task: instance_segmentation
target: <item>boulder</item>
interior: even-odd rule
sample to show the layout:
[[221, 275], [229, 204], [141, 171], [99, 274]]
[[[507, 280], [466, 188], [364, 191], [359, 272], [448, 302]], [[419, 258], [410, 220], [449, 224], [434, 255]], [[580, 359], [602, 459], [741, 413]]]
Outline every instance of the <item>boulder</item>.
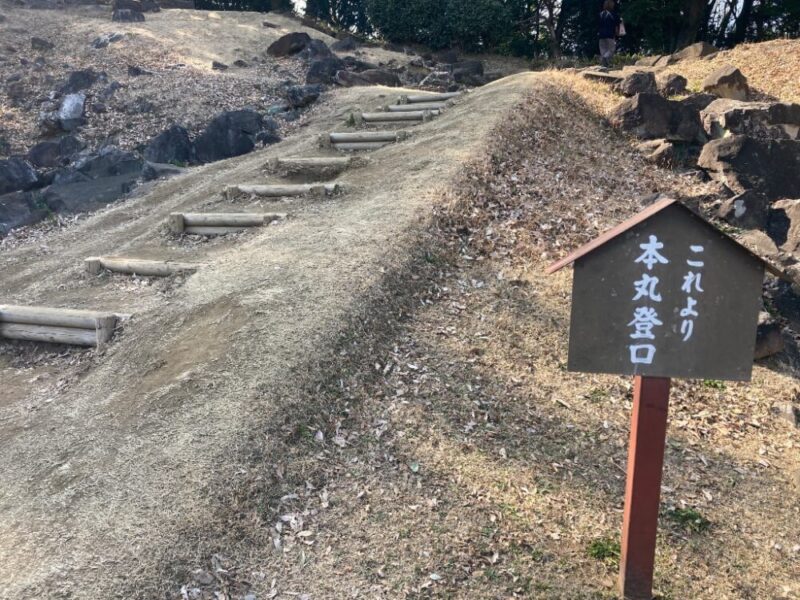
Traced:
[[331, 50], [338, 52], [348, 52], [353, 51], [359, 48], [360, 44], [359, 40], [353, 36], [347, 36], [342, 39], [335, 42], [330, 46]]
[[345, 69], [346, 65], [343, 60], [335, 57], [318, 59], [311, 63], [306, 79], [306, 83], [311, 84], [333, 84], [337, 72]]
[[34, 224], [45, 219], [49, 213], [48, 209], [37, 201], [38, 192], [12, 192], [12, 193], [0, 195], [0, 237], [5, 235], [14, 228]]
[[783, 352], [785, 346], [783, 336], [783, 328], [778, 321], [773, 318], [769, 313], [762, 311], [759, 315], [759, 320], [757, 328], [754, 356], [755, 360], [760, 360]]
[[721, 138], [731, 135], [742, 134], [758, 138], [800, 140], [800, 104], [757, 102], [746, 102], [728, 99], [718, 99], [706, 107], [701, 113], [704, 129], [711, 138]]
[[614, 87], [616, 91], [628, 97], [632, 97], [638, 94], [655, 94], [659, 91], [656, 82], [655, 76], [652, 72], [646, 71], [637, 71], [627, 75], [618, 83]]
[[686, 78], [676, 73], [665, 73], [660, 75], [656, 78], [656, 82], [658, 90], [664, 97], [668, 97], [685, 94], [687, 89], [688, 82]]
[[300, 52], [306, 48], [311, 43], [312, 39], [307, 33], [301, 32], [293, 32], [283, 36], [274, 42], [268, 47], [267, 52], [270, 56], [277, 57], [282, 57], [291, 56]]
[[671, 56], [672, 63], [678, 62], [682, 60], [695, 60], [712, 56], [719, 51], [716, 47], [704, 41], [692, 44], [673, 54]]
[[454, 49], [449, 49], [438, 52], [433, 56], [434, 60], [438, 63], [450, 65], [454, 64], [458, 62], [459, 56], [458, 51]]
[[484, 65], [482, 61], [478, 60], [467, 60], [458, 62], [453, 64], [452, 73], [454, 80], [458, 83], [471, 86], [482, 86], [486, 81], [484, 77]]
[[38, 174], [31, 164], [19, 157], [12, 157], [5, 160], [0, 160], [0, 194], [6, 194], [10, 192], [21, 191], [26, 191], [34, 188], [37, 184], [39, 180]]
[[216, 70], [223, 71], [227, 70], [229, 68], [227, 64], [215, 60], [213, 61], [212, 62], [212, 70]]
[[454, 91], [458, 89], [458, 85], [455, 81], [450, 71], [434, 71], [424, 78], [419, 84], [421, 88], [426, 89], [445, 92], [450, 91]]
[[86, 98], [85, 94], [81, 93], [67, 94], [63, 99], [55, 116], [60, 128], [65, 131], [73, 131], [85, 123], [84, 114]]
[[613, 126], [629, 132], [642, 139], [654, 139], [663, 138], [670, 141], [680, 141], [691, 142], [704, 140], [699, 113], [690, 106], [674, 101], [670, 101], [655, 93], [639, 94], [622, 102], [612, 113], [609, 118]]
[[118, 175], [71, 182], [55, 183], [41, 191], [41, 199], [51, 211], [61, 214], [73, 214], [93, 211], [103, 207], [119, 199], [132, 191], [138, 178], [128, 174]]
[[635, 62], [635, 66], [647, 67], [651, 67], [655, 66], [658, 61], [662, 58], [660, 54], [656, 56], [647, 56], [639, 59]]
[[[118, 148], [114, 146], [105, 146], [98, 151], [81, 157], [70, 167], [69, 171], [75, 171], [91, 180], [123, 175], [135, 180], [140, 175], [143, 165], [143, 160], [135, 154]], [[63, 177], [59, 181], [67, 180]]]
[[738, 241], [758, 256], [766, 260], [775, 260], [779, 257], [780, 251], [775, 243], [765, 231], [754, 229], [745, 232], [738, 237]]
[[711, 93], [719, 97], [737, 100], [747, 100], [749, 95], [749, 87], [746, 78], [739, 69], [729, 65], [727, 65], [718, 69], [709, 75], [703, 80], [702, 87], [704, 92]]
[[136, 11], [128, 9], [122, 9], [118, 10], [114, 10], [112, 14], [112, 21], [117, 22], [145, 22], [145, 17], [143, 12]]
[[299, 58], [308, 61], [316, 60], [322, 58], [329, 58], [334, 56], [334, 55], [330, 48], [322, 40], [316, 39], [312, 39], [308, 44], [298, 55]]
[[770, 201], [786, 198], [800, 198], [800, 140], [774, 140], [753, 138], [745, 135], [733, 135], [720, 139], [715, 139], [704, 146], [698, 161], [698, 166], [707, 171], [712, 178], [723, 183], [737, 194], [752, 190], [762, 193]]
[[695, 93], [697, 94], [692, 94], [687, 97], [680, 100], [680, 104], [691, 109], [699, 113], [718, 98], [712, 94], [702, 93]]
[[769, 214], [769, 220], [767, 232], [770, 236], [781, 249], [792, 254], [796, 254], [800, 253], [800, 200], [781, 200], [773, 204]]
[[257, 135], [264, 129], [264, 120], [261, 114], [251, 109], [244, 109], [225, 112], [215, 117], [197, 137], [195, 141], [195, 149], [198, 160], [202, 163], [211, 162], [245, 154], [254, 149]]
[[105, 34], [94, 39], [90, 44], [91, 47], [95, 49], [102, 49], [113, 43], [115, 43], [124, 39], [124, 34], [120, 32], [115, 32], [111, 33]]
[[151, 163], [169, 163], [182, 165], [191, 164], [196, 161], [194, 146], [186, 129], [180, 125], [174, 124], [150, 140], [144, 151], [144, 158]]
[[721, 204], [718, 210], [718, 216], [732, 225], [745, 229], [761, 229], [765, 227], [769, 210], [769, 202], [767, 198], [758, 192], [750, 190], [727, 199]]
[[49, 140], [41, 142], [32, 147], [27, 154], [27, 158], [30, 163], [36, 167], [43, 168], [51, 168], [62, 167], [69, 163], [76, 154], [85, 148], [85, 143], [78, 138], [72, 135], [66, 135], [56, 140]]
[[380, 69], [371, 69], [358, 73], [343, 71], [336, 72], [335, 83], [346, 87], [376, 85], [381, 85], [391, 87], [398, 87], [402, 84], [399, 77], [396, 73]]
[[344, 69], [359, 72], [366, 71], [364, 70], [379, 69], [378, 65], [377, 65], [364, 61], [353, 56], [345, 56], [341, 58], [344, 64]]
[[317, 84], [312, 85], [291, 86], [287, 88], [286, 93], [287, 101], [292, 108], [303, 108], [315, 102], [324, 90], [324, 86]]
[[54, 49], [55, 47], [53, 43], [40, 37], [31, 37], [31, 46], [33, 50], [40, 51], [48, 51]]
[[152, 181], [158, 179], [163, 179], [184, 173], [185, 169], [172, 164], [168, 164], [145, 162], [142, 171], [142, 179], [145, 181]]
[[71, 72], [65, 84], [61, 87], [60, 92], [63, 94], [73, 94], [89, 88], [97, 82], [100, 78], [101, 74], [94, 71], [94, 70], [90, 68]]
[[662, 166], [669, 167], [674, 166], [677, 161], [677, 154], [675, 145], [671, 142], [665, 139], [658, 139], [654, 140], [650, 140], [640, 143], [637, 147], [645, 156], [646, 161]]

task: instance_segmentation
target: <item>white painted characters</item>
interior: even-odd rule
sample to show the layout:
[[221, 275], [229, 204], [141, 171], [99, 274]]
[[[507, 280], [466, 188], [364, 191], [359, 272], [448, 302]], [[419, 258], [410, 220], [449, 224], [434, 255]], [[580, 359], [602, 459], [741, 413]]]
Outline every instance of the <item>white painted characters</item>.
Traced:
[[[699, 315], [698, 311], [694, 309], [698, 302], [691, 294], [703, 294], [702, 281], [702, 272], [699, 271], [704, 267], [704, 260], [696, 259], [687, 259], [686, 263], [692, 269], [684, 277], [684, 282], [681, 289], [686, 295], [686, 306], [679, 312], [682, 319], [680, 331], [683, 336], [683, 342], [689, 341], [693, 335], [695, 320]], [[704, 251], [703, 245], [691, 245], [690, 249], [693, 255], [701, 255]]]
[[[629, 337], [634, 340], [655, 340], [654, 328], [663, 325], [657, 311], [653, 306], [637, 306], [634, 310], [633, 320], [627, 325], [634, 328]], [[651, 272], [656, 265], [665, 265], [670, 263], [660, 252], [664, 248], [664, 244], [654, 235], [650, 235], [647, 243], [640, 244], [640, 248], [644, 251], [634, 262], [643, 264]], [[640, 279], [634, 282], [634, 301], [643, 301], [662, 302], [662, 296], [657, 290], [659, 278], [648, 273], [643, 273]], [[651, 365], [655, 357], [656, 349], [653, 343], [639, 343], [629, 345], [631, 363]]]

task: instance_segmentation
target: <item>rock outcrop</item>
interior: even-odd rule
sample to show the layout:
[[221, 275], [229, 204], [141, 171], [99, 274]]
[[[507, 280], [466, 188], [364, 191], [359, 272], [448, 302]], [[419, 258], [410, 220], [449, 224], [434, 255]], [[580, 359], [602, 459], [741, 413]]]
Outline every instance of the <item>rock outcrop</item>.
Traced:
[[800, 104], [756, 102], [746, 102], [728, 99], [718, 99], [707, 106], [701, 113], [704, 129], [711, 138], [722, 138], [730, 135], [743, 134], [758, 138], [800, 140]]
[[738, 68], [728, 65], [720, 68], [709, 75], [703, 80], [702, 87], [704, 92], [713, 94], [721, 98], [725, 98], [744, 101], [748, 99], [750, 93], [747, 79]]

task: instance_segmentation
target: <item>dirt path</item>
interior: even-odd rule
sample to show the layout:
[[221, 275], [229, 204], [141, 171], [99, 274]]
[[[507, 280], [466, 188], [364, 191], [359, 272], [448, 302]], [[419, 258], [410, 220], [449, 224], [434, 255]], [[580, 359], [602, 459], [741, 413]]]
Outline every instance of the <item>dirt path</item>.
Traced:
[[[398, 96], [400, 90], [354, 89], [337, 92], [317, 109], [302, 133], [262, 152], [193, 170], [183, 177], [160, 184], [144, 196], [126, 202], [0, 256], [0, 296], [6, 302], [105, 309], [133, 314], [114, 344], [104, 353], [71, 352], [61, 355], [23, 344], [3, 344], [0, 354], [4, 399], [0, 404], [0, 536], [5, 541], [0, 550], [0, 597], [104, 598], [154, 580], [166, 556], [191, 554], [178, 533], [212, 518], [215, 491], [207, 486], [227, 481], [235, 487], [237, 458], [259, 432], [252, 427], [270, 414], [305, 381], [321, 374], [306, 371], [324, 356], [367, 292], [380, 283], [383, 271], [404, 260], [422, 225], [431, 215], [432, 201], [451, 181], [463, 163], [486, 143], [486, 135], [536, 80], [531, 76], [516, 76], [484, 87], [431, 123], [415, 128], [412, 140], [374, 153], [370, 167], [351, 171], [338, 178], [348, 191], [329, 201], [294, 201], [279, 208], [290, 215], [286, 222], [255, 232], [196, 245], [166, 236], [163, 225], [169, 212], [214, 206], [225, 184], [265, 180], [260, 167], [273, 155], [320, 155], [316, 135], [339, 128], [352, 107], [375, 107]], [[123, 277], [86, 278], [81, 269], [85, 256], [121, 253], [210, 263], [182, 285], [132, 281]], [[153, 587], [138, 588], [143, 597], [152, 597]], [[168, 583], [175, 594], [181, 580]]]

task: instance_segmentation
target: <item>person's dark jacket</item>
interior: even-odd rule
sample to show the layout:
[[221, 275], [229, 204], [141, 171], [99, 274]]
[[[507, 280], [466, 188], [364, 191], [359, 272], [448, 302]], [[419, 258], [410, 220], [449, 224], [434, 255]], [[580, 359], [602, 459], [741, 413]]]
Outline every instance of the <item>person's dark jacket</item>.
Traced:
[[599, 28], [599, 39], [612, 39], [616, 38], [617, 28], [621, 21], [621, 18], [616, 14], [608, 11], [604, 11], [600, 13]]

